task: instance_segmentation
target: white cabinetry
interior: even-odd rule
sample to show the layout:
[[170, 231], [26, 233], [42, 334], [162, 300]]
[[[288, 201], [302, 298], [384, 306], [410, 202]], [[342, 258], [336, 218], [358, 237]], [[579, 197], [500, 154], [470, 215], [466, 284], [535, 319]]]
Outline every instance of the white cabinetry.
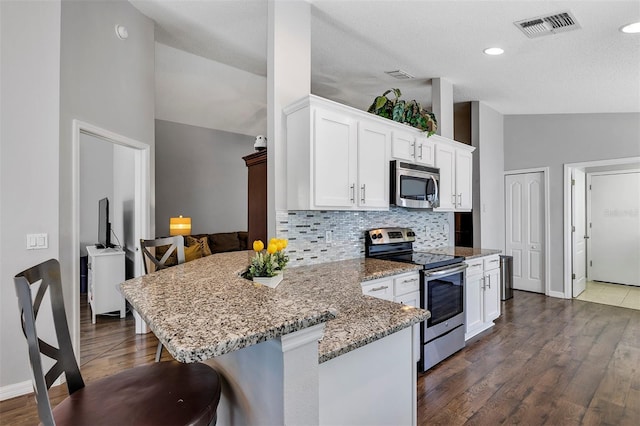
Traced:
[[[420, 271], [413, 271], [388, 277], [367, 281], [361, 283], [363, 294], [413, 307], [420, 307]], [[413, 340], [414, 356], [416, 360], [419, 360], [421, 355], [420, 340], [420, 327], [417, 325], [413, 327]]]
[[126, 313], [125, 300], [117, 286], [125, 280], [125, 254], [123, 250], [118, 248], [98, 249], [93, 246], [87, 246], [88, 258], [88, 291], [87, 296], [92, 314], [92, 323], [95, 324], [97, 315], [116, 311], [120, 311], [120, 318], [124, 318]]
[[457, 143], [455, 144], [445, 139], [433, 136], [435, 144], [435, 166], [440, 169], [440, 207], [435, 211], [470, 211], [472, 208], [472, 174], [473, 160], [472, 153], [475, 148]]
[[303, 102], [292, 105], [285, 112], [287, 119], [287, 207], [291, 210], [389, 210], [389, 157], [391, 130], [379, 124], [377, 120], [361, 117], [351, 112], [347, 107], [315, 97], [308, 97]]
[[465, 293], [465, 339], [467, 340], [494, 325], [493, 321], [500, 316], [500, 303], [499, 280], [500, 273], [499, 266], [499, 255], [493, 255], [465, 260], [468, 266], [466, 274]]
[[322, 98], [312, 95], [290, 105], [283, 110], [286, 121], [287, 209], [292, 210], [389, 210], [389, 162], [391, 158], [418, 164], [440, 168], [440, 187], [441, 211], [470, 211], [472, 207], [472, 153], [474, 148], [437, 135], [428, 138], [420, 130]]
[[411, 133], [395, 130], [392, 133], [392, 141], [391, 156], [393, 159], [404, 160], [419, 164], [430, 166], [435, 166], [434, 155], [435, 144], [430, 140], [423, 136], [417, 136]]
[[419, 271], [413, 271], [392, 276], [363, 282], [361, 283], [363, 294], [378, 298], [416, 307], [420, 307], [420, 278]]

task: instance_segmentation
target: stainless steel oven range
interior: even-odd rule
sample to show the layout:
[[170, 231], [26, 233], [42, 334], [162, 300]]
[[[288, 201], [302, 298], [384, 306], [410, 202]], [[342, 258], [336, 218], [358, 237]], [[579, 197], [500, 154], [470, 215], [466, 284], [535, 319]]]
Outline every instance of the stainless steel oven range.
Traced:
[[408, 228], [380, 228], [365, 231], [365, 253], [367, 257], [412, 263], [422, 265], [420, 291], [421, 307], [430, 311], [432, 316], [425, 322], [421, 324], [421, 359], [418, 366], [419, 371], [425, 371], [461, 349], [465, 346], [464, 331], [464, 289], [467, 265], [463, 261], [464, 257], [414, 251], [415, 232]]

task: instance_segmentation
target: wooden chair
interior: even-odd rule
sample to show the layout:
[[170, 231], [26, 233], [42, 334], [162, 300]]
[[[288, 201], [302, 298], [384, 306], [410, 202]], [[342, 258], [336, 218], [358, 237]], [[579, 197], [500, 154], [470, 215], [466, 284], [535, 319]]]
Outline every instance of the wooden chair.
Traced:
[[[152, 272], [167, 268], [174, 265], [167, 265], [167, 263], [173, 253], [176, 254], [177, 264], [181, 264], [185, 262], [184, 247], [184, 240], [182, 236], [174, 236], [149, 240], [140, 239], [140, 244], [143, 255], [143, 262], [145, 274], [149, 273], [149, 266], [155, 266]], [[160, 362], [163, 346], [159, 341], [156, 352], [155, 361]], [[158, 261], [156, 254], [159, 247], [164, 247], [169, 246], [162, 257]]]
[[[215, 424], [217, 407], [221, 392], [219, 376], [211, 367], [200, 363], [184, 364], [175, 361], [147, 364], [85, 385], [73, 351], [64, 306], [59, 264], [57, 260], [52, 259], [24, 271], [13, 277], [21, 313], [22, 327], [27, 340], [39, 418], [44, 425], [106, 425], [129, 424], [148, 425], [163, 424], [200, 425]], [[36, 329], [36, 319], [48, 289], [57, 343], [57, 347], [39, 338]], [[52, 410], [48, 395], [49, 388], [64, 372], [70, 396]], [[41, 353], [56, 362], [47, 372], [43, 370]], [[38, 291], [32, 300], [32, 287]]]
[[[175, 252], [177, 260], [177, 264], [181, 264], [185, 262], [184, 247], [184, 240], [182, 236], [172, 236], [174, 237], [157, 238], [159, 239], [147, 240], [141, 239], [140, 244], [143, 255], [145, 275], [146, 274], [150, 273], [149, 266], [154, 266], [154, 270], [150, 270], [152, 272], [166, 268], [174, 265], [167, 265], [167, 263], [173, 253]], [[169, 246], [164, 255], [159, 259], [156, 258], [157, 249], [164, 246]], [[153, 253], [150, 249], [153, 248]]]

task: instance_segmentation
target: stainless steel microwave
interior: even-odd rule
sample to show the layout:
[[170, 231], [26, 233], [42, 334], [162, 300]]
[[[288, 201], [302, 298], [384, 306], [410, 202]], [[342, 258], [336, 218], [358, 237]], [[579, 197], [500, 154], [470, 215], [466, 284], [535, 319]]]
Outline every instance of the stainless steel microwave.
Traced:
[[391, 180], [390, 185], [391, 193], [390, 202], [398, 206], [413, 208], [431, 209], [439, 207], [439, 169], [395, 160], [391, 162], [390, 167]]

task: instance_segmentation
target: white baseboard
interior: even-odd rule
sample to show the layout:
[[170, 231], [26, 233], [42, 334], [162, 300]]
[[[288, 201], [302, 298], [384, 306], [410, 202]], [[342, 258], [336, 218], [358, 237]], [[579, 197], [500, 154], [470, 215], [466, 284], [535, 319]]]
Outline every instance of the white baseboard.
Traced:
[[0, 401], [2, 401], [26, 394], [33, 393], [33, 389], [32, 380], [22, 382], [18, 383], [0, 387]]
[[556, 291], [549, 291], [548, 297], [552, 297], [564, 299], [566, 298], [564, 292]]

